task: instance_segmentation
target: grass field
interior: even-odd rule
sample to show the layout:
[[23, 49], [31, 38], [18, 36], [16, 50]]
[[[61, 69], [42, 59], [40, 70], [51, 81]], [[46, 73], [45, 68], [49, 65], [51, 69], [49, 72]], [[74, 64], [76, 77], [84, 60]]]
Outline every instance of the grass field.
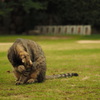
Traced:
[[[13, 36], [0, 36], [0, 46], [0, 100], [100, 100], [100, 43], [79, 43], [76, 41], [83, 40], [100, 40], [100, 35], [95, 35], [93, 36], [67, 36], [63, 37], [59, 36]], [[40, 44], [44, 51], [47, 59], [47, 75], [59, 74], [66, 73], [71, 72], [69, 73], [76, 72], [80, 75], [78, 77], [66, 78], [59, 79], [47, 80], [43, 83], [38, 83], [26, 85], [22, 85], [16, 86], [15, 83], [15, 79], [12, 72], [12, 67], [10, 63], [8, 62], [7, 57], [6, 58], [8, 48], [11, 46], [11, 42], [13, 42], [17, 38], [26, 38], [34, 40], [39, 44]], [[7, 72], [10, 71], [10, 73]]]

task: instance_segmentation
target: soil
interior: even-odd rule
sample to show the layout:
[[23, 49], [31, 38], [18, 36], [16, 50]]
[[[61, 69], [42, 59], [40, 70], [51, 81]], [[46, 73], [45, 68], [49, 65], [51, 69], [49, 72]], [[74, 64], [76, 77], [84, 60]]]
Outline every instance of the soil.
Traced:
[[76, 41], [79, 43], [100, 43], [100, 40], [78, 40], [80, 41]]
[[7, 45], [12, 45], [12, 43], [0, 43], [0, 46]]

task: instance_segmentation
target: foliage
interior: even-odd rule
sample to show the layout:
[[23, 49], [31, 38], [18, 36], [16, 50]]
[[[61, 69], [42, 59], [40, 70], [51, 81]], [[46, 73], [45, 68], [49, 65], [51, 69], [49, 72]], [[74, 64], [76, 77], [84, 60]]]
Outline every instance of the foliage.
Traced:
[[[66, 25], [84, 25], [89, 24], [93, 26], [95, 28], [99, 30], [100, 24], [100, 17], [99, 19], [100, 13], [100, 0], [77, 0], [79, 1], [75, 0], [40, 0], [2, 0], [4, 1], [0, 1], [0, 15], [3, 16], [5, 15], [10, 17], [8, 19], [6, 18], [4, 16], [3, 20], [7, 19], [12, 21], [9, 21], [10, 27], [10, 29], [8, 26], [9, 31], [15, 31], [15, 33], [19, 34], [25, 31], [26, 32], [34, 28], [34, 26], [39, 25], [61, 25], [59, 24]], [[17, 25], [16, 26], [16, 22], [13, 21], [18, 18], [23, 21], [17, 21]], [[12, 12], [15, 14], [14, 16], [12, 13]], [[13, 20], [12, 19], [15, 18], [14, 20]], [[21, 25], [23, 24], [24, 26]], [[26, 23], [23, 23], [24, 22]], [[5, 24], [4, 25], [5, 27]], [[11, 28], [12, 27], [14, 28]]]
[[[90, 1], [84, 0], [77, 0], [79, 1], [75, 0], [58, 0], [57, 2], [54, 0], [53, 1], [49, 0], [50, 2], [48, 4], [48, 12], [53, 14], [57, 16], [56, 17], [58, 16], [58, 21], [60, 18], [60, 22], [58, 23], [65, 24], [75, 24], [73, 25], [79, 24], [77, 25], [82, 24], [86, 24], [97, 25], [97, 20], [98, 22], [100, 18], [98, 18], [100, 14], [99, 9], [100, 11], [100, 1], [98, 0], [88, 0]], [[99, 21], [98, 24], [100, 23]]]
[[0, 10], [1, 13], [0, 14], [2, 15], [7, 12], [11, 13], [10, 12], [15, 9], [12, 9], [15, 7], [13, 6], [19, 7], [19, 6], [23, 7], [26, 12], [30, 12], [28, 11], [32, 8], [38, 9], [36, 10], [40, 9], [44, 9], [43, 5], [39, 2], [34, 2], [31, 0], [18, 0], [15, 2], [14, 0], [8, 1], [5, 0], [5, 2], [0, 1], [0, 6], [1, 10], [0, 8], [1, 12]]
[[6, 16], [4, 15], [6, 15], [14, 9], [8, 7], [7, 9], [6, 6], [9, 6], [5, 3], [0, 1], [0, 15]]

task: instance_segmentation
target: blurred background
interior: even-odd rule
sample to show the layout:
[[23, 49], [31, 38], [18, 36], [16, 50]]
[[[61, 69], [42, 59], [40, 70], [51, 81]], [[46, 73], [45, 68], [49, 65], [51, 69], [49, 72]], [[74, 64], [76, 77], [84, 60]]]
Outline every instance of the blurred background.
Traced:
[[35, 34], [37, 30], [34, 28], [37, 26], [50, 26], [57, 25], [55, 26], [62, 25], [90, 25], [92, 29], [91, 34], [99, 34], [100, 32], [100, 0], [0, 0], [0, 34], [29, 34], [30, 31], [33, 30], [35, 31], [31, 34]]

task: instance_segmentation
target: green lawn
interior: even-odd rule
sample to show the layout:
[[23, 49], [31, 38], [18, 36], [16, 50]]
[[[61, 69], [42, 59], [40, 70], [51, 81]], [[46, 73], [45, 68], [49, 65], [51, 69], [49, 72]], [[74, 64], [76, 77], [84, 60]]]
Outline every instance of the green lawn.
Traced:
[[[69, 73], [76, 72], [80, 75], [78, 77], [66, 78], [59, 79], [47, 80], [43, 83], [38, 83], [26, 85], [22, 85], [16, 86], [15, 84], [15, 80], [14, 76], [12, 72], [12, 67], [10, 63], [8, 61], [6, 56], [8, 48], [12, 45], [0, 45], [0, 94], [0, 100], [100, 100], [100, 43], [81, 43], [83, 44], [76, 42], [79, 40], [100, 40], [100, 35], [96, 35], [92, 36], [67, 36], [63, 37], [59, 36], [55, 37], [56, 36], [0, 36], [0, 42], [12, 42], [17, 38], [26, 38], [34, 40], [39, 44], [40, 44], [44, 51], [47, 59], [47, 75], [59, 74], [66, 73], [71, 72]], [[6, 72], [10, 70], [10, 73]]]

